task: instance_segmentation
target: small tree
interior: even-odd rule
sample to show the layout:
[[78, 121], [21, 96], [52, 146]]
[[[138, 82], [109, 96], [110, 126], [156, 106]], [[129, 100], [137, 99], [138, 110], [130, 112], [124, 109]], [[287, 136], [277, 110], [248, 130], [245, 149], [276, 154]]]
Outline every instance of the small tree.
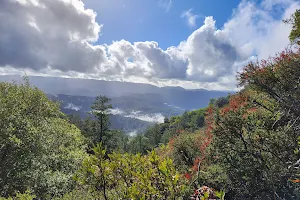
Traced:
[[103, 96], [99, 95], [101, 96], [96, 97], [96, 99], [92, 106], [91, 105], [93, 115], [97, 118], [99, 126], [99, 130], [97, 130], [97, 135], [94, 142], [98, 143], [99, 142], [103, 142], [103, 136], [105, 136], [109, 129], [110, 124], [109, 119], [109, 112], [108, 112], [112, 107], [112, 105], [108, 102], [112, 99], [105, 97], [107, 96]]
[[164, 119], [164, 123], [169, 123], [169, 121], [168, 117], [165, 117]]
[[292, 15], [290, 19], [284, 20], [284, 22], [292, 25], [292, 29], [290, 34], [289, 37], [289, 38], [292, 43], [297, 42], [299, 45], [300, 43], [300, 39], [299, 41], [300, 37], [300, 10], [296, 10], [296, 12]]

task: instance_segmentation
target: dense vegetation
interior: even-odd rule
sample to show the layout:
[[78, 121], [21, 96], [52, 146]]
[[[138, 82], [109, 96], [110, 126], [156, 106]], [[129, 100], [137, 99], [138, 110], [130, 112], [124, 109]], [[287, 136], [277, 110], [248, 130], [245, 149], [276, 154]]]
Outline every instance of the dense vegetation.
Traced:
[[[108, 110], [111, 106], [108, 98], [100, 95], [93, 105], [92, 113], [95, 117], [83, 121], [77, 118], [69, 118], [59, 110], [59, 105], [49, 100], [43, 92], [31, 86], [27, 81], [21, 85], [10, 83], [0, 83], [0, 191], [1, 199], [122, 199], [195, 199], [300, 199], [300, 193], [300, 85], [300, 48], [296, 47], [284, 51], [273, 58], [248, 64], [238, 76], [238, 80], [243, 89], [236, 94], [217, 99], [212, 99], [208, 107], [190, 112], [185, 112], [182, 116], [166, 118], [164, 123], [152, 126], [142, 134], [132, 138], [126, 137], [122, 132], [110, 129]], [[287, 21], [294, 26], [290, 37], [292, 43], [299, 40], [299, 10]]]
[[47, 198], [63, 194], [67, 191], [71, 191], [76, 182], [71, 178], [86, 155], [84, 137], [81, 135], [80, 130], [66, 120], [63, 114], [59, 110], [59, 106], [49, 100], [42, 92], [35, 88], [30, 87], [28, 83], [24, 85], [18, 86], [14, 84], [4, 83], [0, 83], [0, 103], [1, 107], [0, 112], [0, 155], [1, 159], [0, 166], [0, 194], [5, 197], [12, 196], [18, 191], [23, 192], [30, 188], [38, 197]]

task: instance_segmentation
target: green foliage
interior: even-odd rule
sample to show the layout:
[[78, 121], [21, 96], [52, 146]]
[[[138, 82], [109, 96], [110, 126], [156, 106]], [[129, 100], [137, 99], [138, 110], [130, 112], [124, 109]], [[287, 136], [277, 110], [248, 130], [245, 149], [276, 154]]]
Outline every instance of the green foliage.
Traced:
[[82, 167], [75, 178], [81, 185], [88, 185], [90, 190], [94, 192], [98, 192], [101, 196], [100, 199], [181, 199], [184, 195], [185, 187], [174, 167], [171, 159], [163, 159], [156, 155], [153, 150], [149, 155], [145, 156], [129, 154], [125, 154], [113, 153], [108, 155], [108, 158], [105, 158], [106, 152], [99, 143], [94, 149], [93, 148], [95, 155], [89, 155], [84, 161]]
[[214, 98], [210, 99], [209, 105], [218, 107], [219, 108], [223, 107], [224, 106], [229, 103], [230, 93], [228, 96], [224, 97], [222, 97], [215, 99]]
[[110, 120], [111, 124], [110, 129], [117, 130], [119, 130], [125, 133], [130, 133], [135, 131], [138, 132], [142, 132], [146, 130], [147, 128], [148, 127], [152, 125], [152, 123], [144, 121], [134, 118], [127, 117], [119, 115], [110, 115]]
[[201, 109], [197, 110], [189, 112], [185, 112], [182, 116], [177, 118], [171, 119], [171, 127], [175, 126], [181, 130], [185, 130], [194, 131], [204, 126], [204, 121], [205, 117], [206, 109]]
[[[70, 115], [69, 118], [70, 122], [75, 124], [81, 131], [84, 136], [85, 136], [86, 140], [85, 142], [90, 146], [93, 146], [95, 142], [96, 142], [98, 137], [98, 133], [100, 132], [100, 126], [98, 121], [90, 117], [83, 119], [75, 115]], [[129, 141], [128, 136], [125, 135], [122, 131], [116, 130], [106, 130], [105, 133], [102, 138], [103, 142], [105, 142], [105, 146], [108, 152], [116, 151], [125, 152], [129, 151], [129, 144], [128, 146]]]
[[92, 114], [97, 118], [97, 122], [98, 126], [97, 135], [96, 134], [93, 142], [95, 144], [99, 142], [104, 142], [105, 144], [105, 141], [103, 141], [103, 138], [109, 129], [109, 123], [110, 125], [109, 119], [109, 115], [108, 111], [112, 108], [112, 105], [107, 103], [109, 103], [110, 99], [105, 96], [98, 96], [95, 101], [91, 107], [92, 109]]
[[166, 124], [169, 123], [169, 120], [166, 116], [164, 119], [164, 123]]
[[0, 165], [0, 195], [5, 197], [14, 196], [16, 191], [24, 192], [29, 188], [39, 197], [47, 198], [52, 196], [56, 196], [72, 189], [74, 183], [71, 178], [76, 170], [78, 165], [82, 160], [84, 156], [84, 150], [83, 138], [78, 129], [66, 121], [64, 116], [59, 110], [59, 106], [49, 100], [39, 89], [32, 88], [27, 81], [25, 84], [19, 86], [15, 84], [5, 83], [0, 83], [0, 156], [1, 160]]
[[222, 189], [221, 191], [216, 191], [215, 194], [216, 198], [217, 197], [221, 200], [225, 200], [225, 193]]
[[153, 148], [154, 147], [150, 145], [149, 140], [148, 138], [141, 134], [140, 134], [135, 137], [133, 137], [129, 139], [128, 148], [128, 152], [135, 154], [140, 153], [144, 155], [148, 153], [147, 152]]
[[105, 145], [108, 152], [119, 152], [121, 153], [128, 152], [129, 146], [129, 140], [128, 136], [126, 136], [123, 132], [116, 130], [112, 130], [108, 131], [104, 141], [106, 141], [106, 145]]
[[[271, 148], [278, 151], [280, 150], [280, 161], [284, 162], [285, 169], [282, 173], [286, 174], [284, 181], [290, 179], [299, 179], [299, 172], [296, 164], [300, 158], [298, 152], [299, 146], [296, 141], [299, 137], [299, 130], [300, 126], [299, 119], [300, 112], [299, 105], [300, 103], [299, 98], [300, 94], [299, 83], [300, 69], [299, 71], [300, 57], [300, 52], [298, 48], [296, 51], [287, 50], [278, 55], [274, 58], [255, 63], [251, 63], [246, 67], [244, 71], [240, 76], [240, 84], [248, 87], [257, 92], [260, 96], [264, 95], [264, 98], [258, 98], [254, 96], [251, 101], [253, 102], [254, 106], [261, 108], [266, 112], [271, 113], [268, 115], [276, 117], [273, 121], [274, 123], [267, 130], [273, 131], [275, 136], [278, 135], [283, 138], [284, 143], [278, 143], [278, 145]], [[287, 183], [291, 189], [298, 190], [297, 195], [299, 195], [299, 186], [290, 182]], [[265, 122], [264, 120], [260, 120], [260, 122]]]
[[166, 118], [164, 123], [151, 126], [140, 136], [139, 135], [135, 138], [131, 139], [129, 146], [130, 152], [135, 153], [146, 153], [147, 151], [160, 146], [160, 145], [165, 144], [169, 142], [172, 137], [178, 136], [182, 132], [186, 131], [193, 132], [201, 128], [205, 125], [205, 115], [206, 109], [201, 109], [189, 112], [186, 112], [181, 116], [172, 117], [169, 119]]
[[15, 197], [4, 198], [0, 197], [0, 200], [32, 200], [36, 198], [36, 195], [32, 194], [33, 193], [29, 190], [27, 190], [23, 193], [17, 192]]
[[[293, 132], [287, 131], [286, 127], [278, 127], [274, 126], [278, 120], [277, 116], [273, 116], [275, 112], [268, 111], [258, 107], [254, 107], [245, 95], [240, 94], [230, 99], [230, 105], [222, 109], [216, 117], [214, 132], [215, 137], [213, 145], [214, 152], [212, 153], [218, 158], [217, 160], [225, 170], [230, 182], [228, 188], [234, 198], [253, 199], [260, 199], [261, 196], [265, 199], [272, 199], [275, 194], [285, 198], [294, 199], [293, 192], [295, 188], [290, 184], [287, 178], [291, 174], [293, 170], [289, 168], [289, 162], [296, 158], [293, 154], [295, 147], [293, 144], [295, 140]], [[255, 96], [255, 93], [250, 93], [249, 96], [266, 100], [266, 96]]]
[[284, 20], [284, 22], [292, 25], [292, 29], [290, 33], [289, 38], [291, 42], [298, 42], [300, 38], [300, 10], [296, 10], [296, 12], [292, 15], [290, 19], [286, 20]]
[[97, 193], [99, 192], [94, 192], [90, 190], [89, 190], [87, 186], [81, 188], [77, 188], [72, 191], [65, 194], [61, 197], [52, 199], [55, 200], [72, 200], [76, 199], [81, 200], [99, 200], [101, 198], [101, 194]]
[[194, 164], [194, 160], [199, 156], [201, 155], [198, 144], [195, 142], [198, 135], [196, 134], [182, 134], [177, 137], [173, 139], [172, 138], [171, 144], [172, 152], [170, 156], [174, 161], [174, 163], [181, 172], [185, 172], [189, 170]]
[[165, 127], [162, 123], [162, 125], [156, 124], [150, 127], [145, 131], [144, 135], [148, 140], [149, 145], [153, 147], [155, 147], [161, 142], [161, 138], [164, 131]]
[[225, 171], [229, 179], [228, 189], [230, 198], [257, 199], [271, 199], [275, 196], [286, 199], [296, 199], [300, 197], [299, 192], [299, 186], [290, 181], [298, 178], [298, 169], [295, 165], [299, 159], [297, 140], [299, 136], [299, 131], [300, 125], [299, 120], [299, 96], [300, 92], [299, 87], [299, 51], [295, 52], [286, 50], [274, 58], [268, 60], [264, 60], [259, 63], [251, 63], [245, 67], [244, 72], [240, 74], [240, 81], [241, 85], [246, 86], [245, 90], [236, 95], [231, 97], [228, 105], [220, 109], [216, 108], [215, 113], [214, 142], [213, 150], [218, 162]]
[[228, 104], [229, 103], [230, 95], [226, 96], [228, 97], [221, 97], [217, 99], [216, 100], [214, 103], [215, 106], [219, 108], [221, 108]]
[[199, 177], [198, 182], [202, 184], [203, 185], [208, 185], [211, 187], [219, 189], [226, 188], [230, 182], [229, 183], [228, 177], [226, 173], [226, 170], [219, 165], [217, 164], [213, 164], [209, 163], [209, 164], [199, 171]]
[[78, 116], [74, 115], [70, 115], [69, 118], [70, 122], [75, 124], [81, 131], [86, 138], [86, 143], [91, 147], [98, 143], [98, 142], [102, 142], [106, 148], [109, 153], [113, 151], [118, 151], [123, 152], [128, 151], [128, 138], [123, 132], [116, 130], [109, 130], [110, 122], [109, 109], [113, 107], [107, 103], [111, 100], [104, 96], [98, 96], [92, 107], [93, 111], [94, 117], [89, 117], [82, 119]]

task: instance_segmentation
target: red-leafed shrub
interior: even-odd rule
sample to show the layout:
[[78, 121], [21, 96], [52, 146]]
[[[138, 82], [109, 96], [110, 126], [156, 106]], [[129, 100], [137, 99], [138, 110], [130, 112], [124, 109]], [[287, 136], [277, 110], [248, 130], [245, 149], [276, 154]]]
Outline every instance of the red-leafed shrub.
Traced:
[[245, 87], [244, 90], [235, 95], [231, 96], [229, 104], [215, 112], [214, 124], [212, 132], [213, 136], [212, 149], [217, 162], [225, 171], [230, 183], [227, 187], [228, 192], [228, 196], [234, 199], [259, 199], [263, 196], [266, 200], [274, 197], [286, 199], [298, 199], [297, 186], [289, 180], [296, 180], [298, 172], [294, 165], [299, 159], [299, 155], [294, 153], [298, 148], [298, 141], [300, 126], [299, 118], [300, 114], [300, 50], [295, 50], [287, 49], [273, 58], [259, 62], [248, 64], [239, 76], [240, 85]]

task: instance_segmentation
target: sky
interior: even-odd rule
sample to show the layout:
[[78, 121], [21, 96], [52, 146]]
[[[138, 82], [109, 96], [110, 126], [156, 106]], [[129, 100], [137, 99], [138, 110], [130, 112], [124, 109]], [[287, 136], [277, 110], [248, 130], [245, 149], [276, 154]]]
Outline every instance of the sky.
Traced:
[[248, 62], [260, 59], [266, 59], [285, 49], [289, 44], [288, 36], [291, 29], [289, 25], [282, 23], [282, 19], [287, 19], [296, 9], [300, 9], [299, 1], [291, 0], [187, 0], [65, 0], [0, 0], [0, 75], [13, 74], [96, 79], [148, 83], [159, 86], [179, 86], [189, 89], [202, 88], [212, 90], [237, 90], [236, 76]]

